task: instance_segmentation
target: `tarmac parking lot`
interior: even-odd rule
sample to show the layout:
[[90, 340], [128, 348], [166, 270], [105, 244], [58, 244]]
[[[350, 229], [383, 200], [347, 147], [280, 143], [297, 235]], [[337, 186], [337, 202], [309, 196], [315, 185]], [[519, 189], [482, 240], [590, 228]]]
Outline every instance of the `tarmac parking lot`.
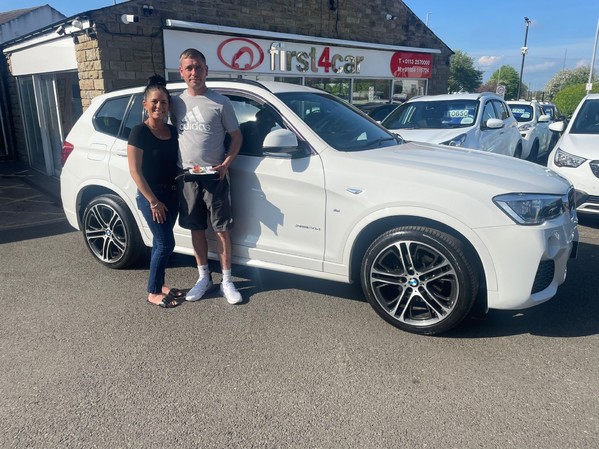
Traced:
[[[104, 268], [87, 253], [80, 234], [69, 227], [56, 200], [16, 177], [0, 176], [0, 240], [2, 325], [0, 329], [0, 392], [0, 448], [67, 448], [114, 447], [143, 448], [307, 448], [458, 447], [595, 448], [599, 440], [599, 320], [597, 264], [599, 257], [599, 219], [581, 217], [579, 257], [570, 262], [568, 278], [554, 299], [540, 306], [522, 311], [491, 311], [485, 319], [473, 321], [446, 335], [428, 338], [399, 331], [379, 318], [354, 286], [234, 266], [235, 279], [245, 299], [241, 306], [230, 306], [216, 293], [201, 301], [166, 310], [145, 304], [146, 265], [117, 271]], [[176, 255], [167, 274], [172, 285], [188, 289], [198, 276], [191, 257]]]

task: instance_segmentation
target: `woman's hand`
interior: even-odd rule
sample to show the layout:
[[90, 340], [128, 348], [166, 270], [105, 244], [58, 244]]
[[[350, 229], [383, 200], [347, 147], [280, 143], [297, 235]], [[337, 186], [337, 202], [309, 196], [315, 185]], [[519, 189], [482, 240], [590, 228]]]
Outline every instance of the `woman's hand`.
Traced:
[[153, 220], [160, 224], [164, 223], [166, 219], [166, 213], [168, 210], [164, 203], [158, 201], [155, 203], [151, 204], [151, 207]]

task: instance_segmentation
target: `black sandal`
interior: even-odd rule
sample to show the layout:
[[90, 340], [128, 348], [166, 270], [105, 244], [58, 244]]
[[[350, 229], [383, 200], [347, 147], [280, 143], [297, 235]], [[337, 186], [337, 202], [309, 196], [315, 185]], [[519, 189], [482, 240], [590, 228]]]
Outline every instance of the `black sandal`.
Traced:
[[184, 299], [187, 293], [187, 291], [186, 290], [182, 290], [175, 288], [171, 288], [168, 294], [169, 295], [178, 300], [179, 299]]
[[163, 308], [172, 308], [176, 307], [180, 304], [176, 297], [175, 297], [169, 293], [169, 294], [165, 295], [161, 302], [157, 304]]

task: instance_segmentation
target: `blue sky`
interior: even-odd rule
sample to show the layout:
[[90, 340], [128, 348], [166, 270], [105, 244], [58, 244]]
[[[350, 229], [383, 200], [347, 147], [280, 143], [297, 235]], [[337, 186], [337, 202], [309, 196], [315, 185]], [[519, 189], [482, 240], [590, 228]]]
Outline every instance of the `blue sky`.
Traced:
[[[523, 80], [533, 90], [542, 90], [547, 82], [561, 69], [572, 69], [582, 65], [590, 66], [599, 16], [599, 0], [506, 0], [502, 1], [470, 0], [404, 0], [405, 4], [426, 24], [428, 14], [428, 26], [441, 40], [453, 50], [462, 50], [474, 59], [476, 68], [483, 71], [483, 81], [487, 81], [493, 72], [503, 65], [511, 65], [519, 74], [522, 61], [521, 49], [524, 43], [526, 29], [524, 16], [532, 20], [529, 26]], [[595, 59], [595, 70], [599, 71], [599, 53]]]
[[[560, 70], [576, 68], [581, 65], [590, 65], [599, 17], [599, 0], [505, 0], [501, 1], [473, 0], [404, 0], [405, 4], [424, 22], [428, 21], [429, 28], [453, 50], [462, 50], [474, 59], [476, 68], [483, 71], [483, 81], [487, 81], [492, 73], [502, 65], [510, 65], [519, 73], [522, 60], [521, 48], [524, 42], [526, 28], [524, 17], [529, 17], [531, 21], [528, 31], [527, 46], [529, 50], [525, 59], [523, 81], [533, 90], [542, 90], [547, 82]], [[12, 0], [0, 0], [0, 11], [4, 11], [48, 4], [68, 17], [84, 10], [89, 10], [110, 6], [121, 1], [109, 0], [19, 0], [17, 4]], [[595, 69], [599, 72], [599, 54], [595, 61]], [[340, 0], [341, 5], [346, 0]]]

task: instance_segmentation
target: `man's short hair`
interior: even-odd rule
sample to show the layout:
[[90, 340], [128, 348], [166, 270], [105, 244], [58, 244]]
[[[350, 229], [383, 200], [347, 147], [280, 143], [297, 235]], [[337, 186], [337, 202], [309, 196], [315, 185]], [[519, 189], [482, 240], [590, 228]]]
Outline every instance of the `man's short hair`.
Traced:
[[206, 59], [203, 53], [198, 50], [194, 48], [188, 48], [181, 53], [179, 60], [179, 61], [181, 65], [182, 60], [185, 59], [201, 59], [206, 65]]

